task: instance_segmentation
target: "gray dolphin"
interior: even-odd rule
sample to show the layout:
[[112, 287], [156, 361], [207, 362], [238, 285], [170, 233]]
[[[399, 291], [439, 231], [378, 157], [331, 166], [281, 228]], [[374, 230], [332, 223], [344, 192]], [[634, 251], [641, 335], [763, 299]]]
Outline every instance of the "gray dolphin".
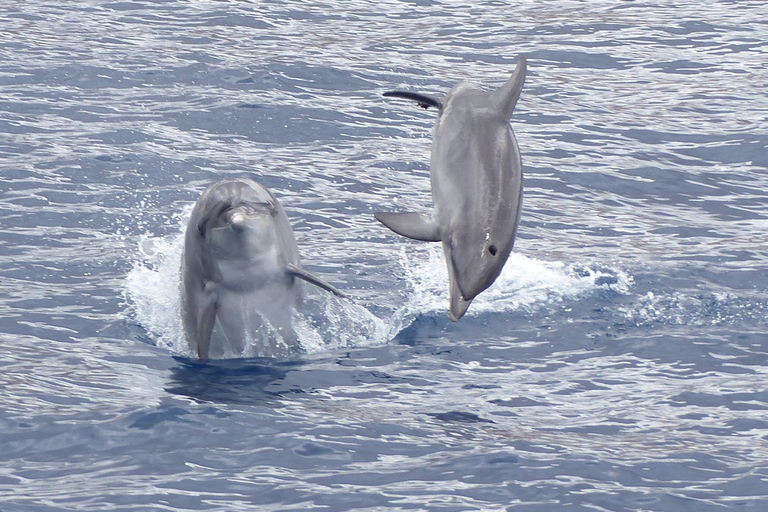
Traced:
[[398, 234], [421, 241], [442, 242], [450, 279], [450, 314], [453, 321], [461, 319], [474, 297], [491, 285], [499, 275], [513, 247], [520, 213], [522, 193], [522, 165], [518, 145], [509, 122], [524, 83], [526, 71], [526, 58], [520, 56], [514, 73], [501, 88], [492, 92], [486, 92], [466, 82], [456, 85], [442, 101], [413, 92], [391, 91], [383, 95], [415, 100], [422, 108], [437, 107], [438, 113], [432, 146], [430, 169], [434, 210], [431, 216], [419, 213], [376, 213], [375, 218]]
[[[284, 209], [269, 190], [251, 179], [231, 179], [216, 183], [207, 189], [195, 205], [186, 229], [181, 269], [182, 313], [185, 334], [192, 350], [196, 351], [200, 360], [206, 360], [212, 347], [221, 353], [228, 347], [241, 351], [249, 340], [259, 340], [270, 345], [262, 351], [269, 355], [286, 355], [297, 342], [291, 323], [292, 311], [301, 305], [301, 294], [295, 278], [302, 279], [343, 297], [343, 292], [301, 268], [298, 247]], [[265, 336], [264, 318], [280, 336]]]

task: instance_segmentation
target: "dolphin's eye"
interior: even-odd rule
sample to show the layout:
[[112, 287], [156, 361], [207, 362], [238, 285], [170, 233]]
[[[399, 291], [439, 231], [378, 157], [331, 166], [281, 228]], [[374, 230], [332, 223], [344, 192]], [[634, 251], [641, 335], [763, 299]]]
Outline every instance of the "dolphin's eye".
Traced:
[[488, 252], [493, 256], [495, 256], [497, 253], [497, 247], [494, 245], [492, 244], [488, 246]]

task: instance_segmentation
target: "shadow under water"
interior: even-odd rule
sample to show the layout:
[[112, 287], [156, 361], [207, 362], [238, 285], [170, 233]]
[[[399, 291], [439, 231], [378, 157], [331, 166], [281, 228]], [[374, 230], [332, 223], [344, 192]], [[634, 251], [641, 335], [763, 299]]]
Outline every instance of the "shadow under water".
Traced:
[[296, 389], [284, 389], [279, 384], [291, 369], [301, 365], [302, 361], [279, 361], [267, 358], [231, 359], [202, 362], [187, 358], [175, 356], [178, 366], [172, 369], [169, 385], [165, 388], [167, 392], [191, 398], [196, 401], [235, 404], [266, 404], [275, 405], [285, 393], [304, 392]]

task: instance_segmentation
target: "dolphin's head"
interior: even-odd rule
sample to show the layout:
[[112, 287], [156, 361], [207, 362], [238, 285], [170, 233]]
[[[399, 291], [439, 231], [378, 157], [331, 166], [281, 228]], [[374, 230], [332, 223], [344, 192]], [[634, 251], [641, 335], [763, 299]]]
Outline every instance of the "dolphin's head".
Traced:
[[273, 248], [277, 242], [276, 228], [274, 219], [276, 212], [274, 206], [269, 203], [240, 202], [238, 203], [224, 203], [220, 204], [204, 217], [198, 225], [198, 231], [208, 245], [211, 255], [223, 260], [254, 260]]
[[495, 236], [492, 230], [485, 231], [474, 229], [455, 229], [450, 239], [443, 242], [449, 245], [446, 249], [447, 261], [451, 268], [451, 278], [455, 281], [463, 299], [468, 302], [491, 285], [499, 275], [511, 251], [515, 236]]

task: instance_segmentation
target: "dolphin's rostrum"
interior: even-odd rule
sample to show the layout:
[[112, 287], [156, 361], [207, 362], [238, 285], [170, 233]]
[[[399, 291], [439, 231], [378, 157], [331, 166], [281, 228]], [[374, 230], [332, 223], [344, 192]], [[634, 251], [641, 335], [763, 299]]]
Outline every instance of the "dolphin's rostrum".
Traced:
[[433, 106], [439, 108], [432, 147], [430, 169], [434, 210], [431, 216], [419, 213], [376, 213], [375, 218], [398, 234], [421, 241], [442, 241], [450, 280], [450, 316], [455, 321], [462, 317], [475, 297], [493, 283], [500, 273], [512, 249], [518, 225], [522, 195], [522, 165], [518, 145], [509, 122], [524, 83], [527, 63], [524, 57], [520, 56], [514, 73], [501, 88], [492, 92], [486, 92], [466, 82], [456, 85], [442, 101], [417, 93], [398, 91], [386, 92], [385, 96], [403, 97], [417, 101], [424, 109]]
[[181, 271], [182, 313], [185, 334], [190, 347], [201, 360], [206, 360], [210, 354], [241, 353], [250, 342], [259, 344], [255, 353], [264, 356], [281, 356], [290, 354], [296, 348], [297, 338], [292, 326], [293, 311], [301, 305], [301, 296], [296, 277], [330, 291], [339, 296], [345, 296], [339, 290], [301, 268], [298, 248], [285, 211], [271, 192], [253, 180], [240, 178], [221, 181], [208, 188], [195, 205], [186, 229]]

